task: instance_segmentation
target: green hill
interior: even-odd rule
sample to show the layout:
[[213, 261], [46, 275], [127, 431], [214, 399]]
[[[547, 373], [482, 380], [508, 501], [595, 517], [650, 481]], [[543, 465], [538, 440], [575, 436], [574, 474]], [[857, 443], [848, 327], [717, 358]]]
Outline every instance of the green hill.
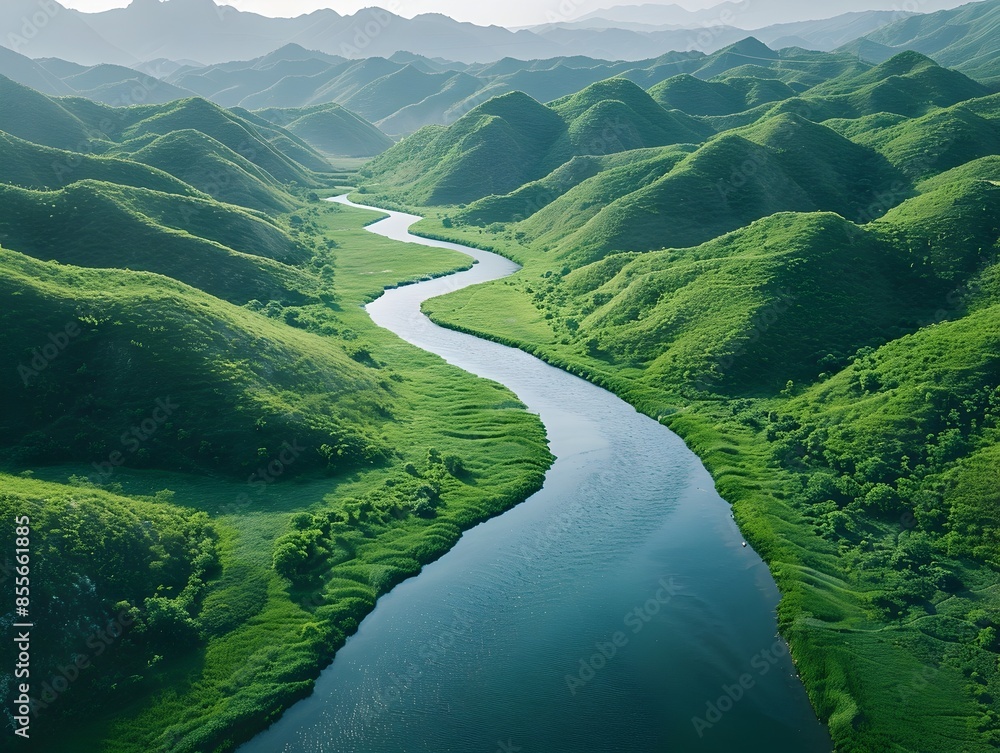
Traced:
[[877, 30], [862, 39], [869, 45], [861, 48], [861, 53], [870, 55], [878, 62], [878, 57], [904, 50], [912, 50], [932, 57], [942, 65], [954, 68], [982, 81], [1000, 79], [998, 30], [1000, 26], [1000, 4], [993, 0], [982, 2], [968, 3], [957, 8], [930, 13], [901, 20]]
[[6, 212], [0, 218], [0, 244], [37, 258], [88, 267], [129, 269], [156, 272], [187, 283], [226, 300], [243, 303], [253, 299], [300, 301], [312, 285], [290, 263], [302, 262], [304, 255], [278, 228], [255, 216], [213, 201], [182, 197], [84, 180], [59, 191], [37, 192], [6, 186], [0, 187]]
[[258, 111], [258, 115], [285, 128], [322, 153], [339, 156], [360, 157], [374, 156], [391, 147], [394, 142], [377, 128], [366, 120], [336, 103], [297, 109], [269, 109]]
[[646, 92], [629, 80], [622, 78], [613, 78], [596, 83], [573, 95], [552, 102], [549, 106], [567, 122], [571, 154], [606, 154], [634, 149], [682, 143], [700, 143], [713, 131], [698, 121], [679, 111], [667, 112]]
[[321, 173], [332, 171], [332, 167], [325, 157], [303, 139], [278, 124], [268, 120], [240, 107], [235, 107], [230, 110], [233, 114], [250, 123], [275, 148], [281, 153], [309, 170]]
[[[556, 238], [568, 227], [578, 227], [599, 211], [606, 202], [635, 190], [670, 170], [688, 154], [697, 148], [692, 145], [679, 145], [670, 147], [631, 151], [605, 156], [576, 156], [541, 180], [529, 183], [506, 195], [484, 197], [456, 214], [460, 221], [475, 225], [485, 225], [496, 222], [518, 222], [539, 215], [523, 226], [526, 230], [534, 226]], [[549, 239], [542, 235], [543, 242]]]
[[192, 196], [196, 194], [192, 187], [167, 173], [129, 160], [95, 156], [40, 146], [7, 134], [0, 132], [0, 182], [27, 188], [39, 189], [60, 188], [81, 180], [95, 180], [186, 196]]
[[919, 118], [888, 124], [884, 128], [867, 130], [852, 136], [854, 140], [878, 151], [903, 172], [914, 179], [923, 179], [965, 163], [1000, 151], [1000, 120], [985, 118], [974, 113], [973, 102], [937, 111]]
[[211, 137], [247, 159], [270, 174], [273, 178], [282, 183], [296, 182], [301, 185], [310, 185], [315, 181], [305, 168], [280, 152], [259, 133], [254, 126], [220, 107], [202, 99], [185, 99], [168, 105], [147, 109], [143, 118], [122, 131], [122, 137], [124, 141], [168, 135], [172, 132], [191, 129]]
[[689, 74], [683, 74], [666, 80], [650, 89], [649, 93], [658, 104], [667, 109], [677, 109], [692, 115], [725, 115], [743, 111], [748, 108], [746, 100], [740, 93], [727, 84], [719, 82], [711, 82], [699, 79]]
[[[601, 175], [569, 191], [537, 215], [520, 224], [519, 229], [541, 246], [550, 247], [579, 260], [592, 260], [614, 251], [643, 251], [666, 247], [682, 247], [700, 243], [780, 211], [835, 211], [850, 218], [864, 218], [883, 193], [906, 182], [878, 153], [856, 145], [827, 128], [792, 115], [781, 115], [739, 132], [726, 133], [712, 140], [665, 172], [651, 176], [643, 169], [622, 171], [606, 183]], [[580, 196], [594, 193], [601, 198], [581, 202], [591, 209], [582, 213], [569, 207], [581, 203]]]
[[631, 81], [616, 78], [594, 84], [582, 91], [544, 106], [518, 91], [488, 100], [447, 128], [428, 127], [407, 138], [365, 166], [362, 173], [372, 181], [374, 192], [396, 195], [403, 191], [425, 204], [462, 204], [491, 195], [502, 196], [533, 180], [538, 180], [576, 155], [605, 155], [648, 147], [704, 141], [712, 129], [682, 112], [664, 110], [644, 91]]
[[0, 130], [26, 140], [49, 147], [79, 151], [86, 151], [92, 135], [84, 123], [53, 100], [34, 90], [16, 83], [0, 75]]
[[273, 177], [245, 158], [214, 139], [200, 132], [188, 129], [174, 132], [158, 138], [131, 155], [132, 160], [171, 172], [178, 178], [220, 201], [266, 212], [288, 212], [293, 206]]
[[[577, 301], [596, 295], [606, 302], [580, 324], [597, 341], [594, 347], [623, 363], [642, 364], [652, 378], [676, 382], [704, 382], [741, 390], [755, 390], [765, 383], [771, 388], [821, 372], [820, 359], [830, 353], [851, 354], [860, 347], [886, 341], [914, 303], [899, 291], [894, 281], [907, 270], [902, 260], [879, 242], [875, 234], [862, 231], [834, 214], [775, 214], [695, 249], [642, 255], [622, 266], [614, 256], [595, 268], [586, 267], [566, 277], [567, 290]], [[768, 327], [766, 336], [760, 336], [761, 323], [777, 312], [784, 314]]]
[[[0, 251], [2, 297], [18, 303], [4, 308], [0, 349], [29, 364], [40, 332], [61, 332], [72, 322], [80, 334], [28, 384], [32, 399], [10, 403], [0, 419], [3, 454], [23, 465], [74, 459], [88, 464], [119, 451], [128, 457], [128, 466], [241, 473], [255, 464], [260, 446], [278, 447], [291, 436], [307, 447], [350, 442], [350, 437], [367, 438], [373, 428], [369, 419], [384, 393], [367, 368], [353, 361], [331, 341], [285, 326], [158, 275], [103, 269], [87, 270], [42, 262], [7, 250]], [[123, 430], [145, 420], [159, 405], [157, 399], [178, 407], [140, 447], [120, 439]], [[25, 388], [16, 368], [0, 375], [5, 394], [19, 393]], [[303, 468], [320, 465], [322, 458], [315, 452], [301, 459]], [[344, 463], [365, 462], [364, 457], [347, 455]]]
[[544, 176], [548, 153], [565, 131], [565, 124], [556, 113], [523, 94], [512, 93], [488, 101], [473, 110], [449, 128], [429, 127], [402, 141], [365, 166], [364, 173], [380, 183], [380, 190], [405, 187], [426, 204], [466, 203], [486, 195], [506, 193], [529, 181]]

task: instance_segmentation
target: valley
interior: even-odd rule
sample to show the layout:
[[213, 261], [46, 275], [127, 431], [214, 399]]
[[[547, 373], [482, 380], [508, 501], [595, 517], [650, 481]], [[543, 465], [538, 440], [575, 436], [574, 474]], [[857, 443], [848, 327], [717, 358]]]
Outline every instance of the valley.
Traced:
[[[6, 552], [31, 550], [31, 739], [4, 738], [0, 749], [78, 753], [241, 753], [413, 750], [730, 750], [859, 753], [984, 753], [1000, 746], [1000, 533], [996, 477], [1000, 405], [1000, 0], [912, 11], [839, 3], [820, 21], [774, 1], [714, 27], [680, 6], [616, 6], [519, 29], [377, 10], [275, 18], [202, 0], [135, 0], [128, 7], [89, 13], [48, 1], [44, 24], [19, 0], [0, 14], [0, 267], [0, 513], [29, 523], [4, 529]], [[4, 626], [14, 626], [15, 563], [0, 552]], [[12, 699], [20, 649], [6, 640], [0, 686]], [[30, 21], [34, 37], [10, 41]]]

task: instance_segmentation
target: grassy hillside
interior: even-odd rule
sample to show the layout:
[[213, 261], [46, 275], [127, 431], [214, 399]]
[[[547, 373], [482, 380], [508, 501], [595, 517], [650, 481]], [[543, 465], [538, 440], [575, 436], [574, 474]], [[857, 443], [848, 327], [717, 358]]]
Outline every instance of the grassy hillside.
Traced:
[[109, 182], [184, 196], [199, 195], [192, 186], [163, 171], [130, 160], [84, 154], [37, 145], [0, 131], [0, 182], [27, 188], [40, 189], [61, 188], [81, 180], [92, 180]]
[[83, 122], [53, 100], [34, 90], [16, 83], [0, 75], [0, 131], [44, 146], [85, 152], [93, 135]]
[[258, 115], [284, 127], [322, 153], [336, 156], [363, 157], [375, 156], [392, 146], [393, 141], [373, 125], [359, 116], [335, 103], [297, 109], [282, 109], [274, 108], [258, 111]]
[[122, 140], [129, 141], [148, 136], [156, 137], [187, 129], [197, 130], [213, 138], [265, 170], [277, 180], [283, 183], [295, 182], [308, 185], [314, 180], [302, 166], [280, 152], [260, 135], [253, 126], [208, 101], [199, 99], [186, 99], [158, 108], [122, 132]]
[[6, 210], [0, 220], [0, 243], [42, 260], [99, 268], [126, 268], [168, 275], [230, 301], [243, 304], [250, 300], [299, 300], [316, 286], [292, 265], [307, 257], [281, 230], [261, 218], [215, 202], [117, 186], [113, 184], [82, 181], [60, 191], [38, 192], [4, 186], [0, 188]]
[[523, 94], [512, 93], [488, 101], [473, 110], [448, 129], [430, 126], [396, 145], [365, 166], [364, 172], [390, 191], [393, 187], [407, 186], [419, 196], [422, 203], [459, 203], [476, 199], [492, 193], [505, 193], [530, 180], [542, 177], [548, 153], [566, 130], [565, 123], [556, 113]]
[[759, 105], [794, 97], [797, 93], [785, 83], [776, 79], [765, 79], [732, 77], [721, 81], [705, 81], [686, 73], [668, 79], [649, 89], [649, 93], [657, 103], [667, 109], [678, 109], [690, 115], [716, 116], [737, 113]]
[[212, 138], [198, 131], [187, 129], [163, 135], [130, 155], [131, 160], [171, 172], [186, 183], [222, 202], [267, 212], [283, 212], [292, 209], [292, 203], [283, 193], [275, 178], [244, 157]]
[[[792, 115], [779, 115], [743, 131], [730, 132], [717, 137], [652, 179], [641, 161], [630, 170], [619, 169], [613, 176], [600, 175], [573, 189], [521, 224], [519, 229], [541, 246], [578, 259], [592, 260], [613, 251], [644, 251], [666, 246], [682, 246], [702, 242], [779, 211], [830, 210], [855, 219], [867, 211], [881, 193], [905, 181], [879, 154], [854, 144], [825, 127]], [[581, 196], [597, 193], [600, 202], [582, 201], [589, 211], [579, 213], [570, 207], [581, 202]]]

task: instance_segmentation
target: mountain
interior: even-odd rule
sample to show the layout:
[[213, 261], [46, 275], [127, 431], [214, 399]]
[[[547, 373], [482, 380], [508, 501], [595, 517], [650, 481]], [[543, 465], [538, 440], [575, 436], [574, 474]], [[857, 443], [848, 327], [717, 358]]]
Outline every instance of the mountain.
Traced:
[[471, 202], [491, 194], [503, 195], [526, 183], [541, 178], [575, 155], [604, 155], [647, 147], [703, 141], [712, 130], [684, 113], [664, 111], [641, 87], [621, 77], [594, 84], [582, 91], [546, 106], [519, 92], [504, 94], [476, 107], [448, 128], [430, 126], [408, 137], [365, 166], [364, 174], [379, 185], [379, 191], [396, 191], [404, 188], [428, 204], [457, 204]]
[[[668, 50], [699, 50], [708, 54], [745, 38], [748, 29], [752, 29], [755, 37], [775, 49], [800, 47], [811, 50], [830, 51], [910, 15], [910, 13], [893, 10], [846, 13], [821, 20], [800, 21], [791, 23], [777, 22], [760, 27], [745, 22], [742, 15], [729, 14], [725, 11], [710, 17], [710, 25], [704, 26], [702, 22], [659, 25], [611, 20], [607, 18], [549, 24], [530, 28], [538, 35], [559, 45], [568, 54], [614, 59], [623, 58], [654, 57]], [[654, 19], [662, 6], [647, 6], [642, 11]], [[712, 9], [691, 16], [716, 12]]]
[[[648, 175], [642, 162], [608, 176], [601, 174], [578, 185], [518, 226], [529, 239], [575, 258], [592, 260], [617, 251], [644, 251], [665, 247], [684, 247], [703, 242], [780, 211], [835, 211], [847, 217], [860, 217], [879, 195], [904, 181], [877, 153], [854, 144], [825, 127], [791, 115], [778, 115], [745, 130], [720, 135], [659, 174]], [[581, 213], [576, 206], [592, 207]]]
[[325, 104], [306, 108], [290, 109], [272, 108], [258, 111], [258, 115], [300, 137], [311, 146], [324, 154], [353, 157], [368, 157], [377, 155], [392, 146], [394, 142], [375, 126], [352, 112], [336, 104]]
[[[731, 3], [687, 16], [682, 28], [660, 29], [654, 24], [661, 6], [614, 9], [604, 14], [606, 22], [600, 29], [565, 22], [514, 31], [495, 26], [485, 27], [459, 22], [437, 13], [421, 14], [409, 19], [381, 8], [367, 8], [349, 16], [325, 9], [294, 18], [269, 18], [208, 0], [135, 0], [127, 7], [90, 14], [69, 9], [51, 0], [44, 33], [17, 41], [25, 19], [38, 11], [29, 0], [17, 0], [0, 10], [0, 32], [9, 32], [10, 47], [32, 57], [63, 57], [82, 64], [112, 63], [146, 70], [143, 60], [196, 61], [209, 65], [260, 58], [280, 49], [309, 48], [323, 52], [329, 60], [380, 56], [404, 63], [414, 62], [427, 74], [456, 69], [446, 61], [491, 62], [510, 56], [526, 60], [578, 55], [615, 60], [638, 60], [656, 57], [672, 50], [699, 50], [709, 54], [746, 36], [745, 29], [758, 29], [761, 40], [777, 46], [799, 45], [824, 51], [851, 41], [909, 13], [901, 12], [840, 13], [840, 7], [805, 13], [797, 6], [764, 9]], [[300, 56], [299, 76], [316, 73], [315, 62]], [[221, 104], [235, 105], [251, 92], [238, 88]], [[632, 21], [623, 21], [620, 29], [616, 17], [646, 18], [637, 29]], [[256, 106], [298, 106], [309, 103], [276, 101]], [[823, 20], [787, 24], [788, 19], [821, 16]], [[158, 66], [159, 78], [169, 75], [176, 64]], [[855, 2], [856, 10], [871, 10]], [[203, 97], [209, 93], [188, 87]]]
[[137, 57], [118, 47], [88, 22], [88, 15], [67, 8], [55, 0], [41, 4], [35, 0], [7, 0], [0, 11], [0, 38], [9, 49], [32, 58], [61, 57], [86, 66], [107, 63], [126, 65], [134, 64], [145, 58]]
[[931, 57], [942, 65], [953, 68], [982, 81], [997, 81], [1000, 77], [1000, 4], [997, 0], [985, 0], [967, 4], [952, 10], [945, 10], [898, 21], [869, 34], [844, 48], [874, 62], [879, 62], [904, 50], [912, 50]]
[[86, 149], [92, 137], [92, 133], [84, 123], [60, 104], [38, 92], [0, 75], [0, 130], [38, 144], [57, 148], [82, 151]]
[[[759, 29], [768, 26], [793, 22], [803, 22], [871, 11], [911, 15], [908, 9], [901, 11], [898, 5], [890, 0], [839, 0], [819, 6], [814, 6], [797, 3], [793, 0], [772, 0], [768, 3], [756, 4], [737, 2], [723, 2], [706, 9], [689, 11], [679, 5], [665, 4], [624, 5], [596, 10], [581, 16], [581, 19], [599, 18], [614, 22], [637, 23], [651, 25], [673, 25], [689, 27], [724, 24], [746, 29]], [[945, 1], [920, 4], [921, 11], [928, 9], [932, 10], [954, 4]]]
[[56, 96], [74, 93], [73, 89], [62, 81], [60, 76], [52, 73], [43, 65], [13, 51], [5, 47], [0, 46], [0, 74], [20, 84], [45, 94]]
[[137, 188], [144, 188], [182, 196], [196, 196], [197, 192], [190, 185], [163, 171], [141, 165], [129, 160], [82, 154], [38, 145], [0, 131], [0, 183], [40, 190], [65, 187], [76, 181], [85, 180], [106, 181]]
[[123, 268], [153, 272], [180, 280], [222, 299], [241, 304], [254, 299], [301, 301], [309, 288], [302, 275], [286, 263], [303, 262], [304, 254], [282, 231], [265, 220], [228, 205], [84, 179], [58, 191], [40, 193], [8, 186], [0, 186], [5, 212], [0, 221], [0, 243], [42, 260], [93, 268]]
[[282, 195], [278, 181], [256, 165], [213, 138], [199, 131], [187, 129], [172, 132], [156, 139], [140, 149], [128, 155], [130, 160], [169, 172], [189, 185], [202, 191], [218, 201], [266, 212], [286, 212], [292, 209], [292, 203]]
[[277, 180], [283, 183], [295, 182], [308, 185], [313, 181], [303, 166], [281, 152], [261, 135], [254, 126], [236, 115], [206, 100], [194, 98], [178, 101], [161, 107], [124, 129], [120, 137], [125, 141], [148, 141], [180, 130], [193, 129], [201, 132], [241, 155], [266, 171]]
[[649, 90], [650, 96], [664, 108], [680, 110], [690, 115], [716, 116], [742, 112], [760, 105], [792, 98], [796, 95], [796, 91], [780, 80], [732, 77], [717, 81], [705, 81], [686, 73], [663, 81]]
[[[39, 35], [31, 47], [20, 50], [35, 57], [64, 57], [83, 64], [110, 63], [129, 65], [157, 58], [197, 60], [207, 64], [255, 58], [292, 43], [342, 57], [389, 56], [404, 49], [424, 56], [471, 61], [515, 54], [537, 57], [553, 52], [548, 43], [530, 32], [514, 32], [498, 27], [481, 27], [458, 22], [439, 14], [425, 14], [409, 19], [375, 7], [344, 16], [332, 10], [323, 10], [293, 18], [270, 18], [206, 0], [135, 0], [127, 7], [95, 13], [83, 13], [65, 8], [52, 0], [56, 11], [47, 27], [60, 33]], [[24, 21], [20, 19], [37, 11], [34, 3], [20, 0], [12, 7], [6, 3], [0, 18], [0, 31], [14, 33]]]

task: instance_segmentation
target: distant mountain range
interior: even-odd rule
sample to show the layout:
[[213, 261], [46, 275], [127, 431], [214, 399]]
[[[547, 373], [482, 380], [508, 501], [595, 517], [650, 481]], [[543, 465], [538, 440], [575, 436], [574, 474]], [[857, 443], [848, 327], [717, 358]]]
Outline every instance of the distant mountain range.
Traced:
[[882, 28], [844, 47], [844, 51], [855, 53], [868, 62], [881, 62], [904, 50], [912, 50], [928, 55], [942, 65], [955, 68], [981, 81], [1000, 82], [1000, 0], [989, 0], [962, 6], [958, 8], [911, 18]]
[[[648, 89], [683, 73], [707, 81], [723, 76], [776, 77], [763, 71], [778, 60], [786, 82], [801, 91], [818, 83], [816, 74], [834, 68], [842, 70], [861, 61], [876, 64], [901, 51], [913, 48], [987, 83], [1000, 77], [1000, 0], [989, 0], [949, 11], [905, 18], [845, 43], [833, 54], [812, 53], [793, 43], [797, 37], [826, 34], [827, 47], [868, 27], [880, 14], [853, 14], [822, 22], [807, 22], [764, 29], [758, 38], [742, 38], [709, 55], [699, 52], [672, 52], [635, 61], [611, 61], [585, 56], [562, 56], [526, 61], [511, 57], [488, 63], [463, 63], [406, 52], [354, 59], [290, 43], [256, 58], [209, 65], [174, 62], [161, 58], [131, 67], [112, 64], [84, 65], [59, 58], [33, 59], [0, 47], [0, 74], [51, 96], [79, 95], [109, 105], [160, 104], [197, 95], [223, 106], [262, 112], [325, 154], [368, 156], [383, 151], [391, 143], [382, 133], [402, 137], [430, 124], [448, 125], [491, 98], [518, 90], [543, 103], [575, 93], [596, 82], [618, 75]], [[704, 114], [722, 114], [745, 94], [718, 88], [705, 96]], [[160, 8], [184, 9], [181, 3], [199, 4], [194, 0], [171, 0]], [[634, 34], [618, 30], [577, 30], [578, 34]], [[662, 104], [669, 106], [678, 84], [664, 91]], [[550, 33], [574, 33], [553, 26]], [[777, 35], [769, 48], [764, 42]]]
[[734, 0], [720, 3], [705, 9], [690, 10], [675, 4], [651, 3], [619, 6], [595, 11], [582, 16], [580, 22], [589, 22], [594, 20], [658, 26], [695, 27], [710, 24], [734, 25], [747, 30], [785, 23], [817, 20], [843, 14], [870, 11], [884, 11], [898, 14], [897, 17], [911, 15], [907, 11], [929, 12], [952, 7], [959, 4], [953, 0], [923, 0], [918, 3], [902, 3], [897, 0], [835, 0], [822, 3], [806, 3], [799, 0]]
[[[441, 14], [423, 14], [410, 19], [372, 7], [348, 16], [326, 9], [294, 18], [272, 18], [201, 0], [133, 0], [129, 7], [97, 13], [84, 13], [66, 8], [54, 0], [47, 1], [43, 10], [36, 0], [6, 0], [0, 10], [0, 40], [9, 48], [33, 58], [57, 57], [86, 65], [105, 63], [131, 66], [157, 59], [215, 64], [227, 61], [256, 59], [289, 43], [345, 58], [388, 57], [400, 51], [467, 63], [491, 62], [508, 57], [535, 59], [577, 55], [618, 60], [636, 60], [654, 57], [673, 50], [698, 50], [709, 54], [746, 36], [745, 29], [768, 25], [763, 18], [796, 19], [818, 13], [792, 10], [787, 0], [768, 2], [767, 13], [746, 3], [727, 3], [709, 11], [679, 17], [672, 6], [627, 6], [598, 13], [601, 20], [517, 30], [461, 23]], [[852, 13], [832, 19], [781, 25], [760, 30], [755, 36], [769, 44], [829, 50], [909, 15], [896, 11]], [[855, 11], [882, 0], [843, 1], [832, 6], [826, 3], [821, 14], [835, 15], [843, 8]], [[683, 28], [670, 28], [673, 17], [681, 18]]]

